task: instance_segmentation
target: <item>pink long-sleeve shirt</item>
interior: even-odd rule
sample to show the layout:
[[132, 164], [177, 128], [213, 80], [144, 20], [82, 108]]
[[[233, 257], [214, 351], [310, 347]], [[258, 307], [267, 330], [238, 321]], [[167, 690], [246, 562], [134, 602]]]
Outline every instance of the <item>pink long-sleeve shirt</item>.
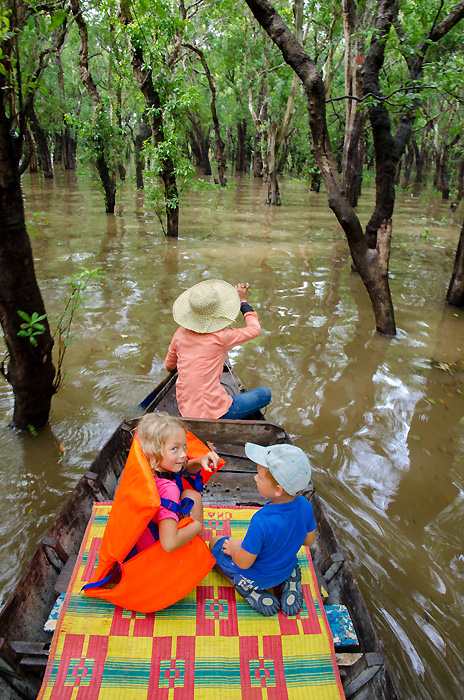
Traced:
[[165, 361], [166, 370], [174, 370], [177, 365], [178, 374], [176, 393], [179, 410], [182, 416], [200, 418], [219, 418], [227, 412], [232, 402], [232, 398], [220, 384], [224, 361], [228, 350], [260, 335], [261, 329], [257, 315], [253, 310], [244, 314], [246, 328], [234, 329], [224, 329], [211, 333], [201, 334], [179, 327], [172, 338]]

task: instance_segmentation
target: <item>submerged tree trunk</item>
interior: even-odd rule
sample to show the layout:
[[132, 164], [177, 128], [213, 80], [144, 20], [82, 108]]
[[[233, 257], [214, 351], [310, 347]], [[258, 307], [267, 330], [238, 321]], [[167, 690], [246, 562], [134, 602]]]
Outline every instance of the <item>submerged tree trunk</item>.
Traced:
[[268, 135], [268, 151], [267, 155], [269, 179], [268, 180], [268, 193], [267, 204], [281, 205], [280, 195], [277, 178], [276, 165], [276, 135], [277, 127], [276, 122], [272, 122], [269, 124]]
[[239, 172], [244, 172], [246, 169], [246, 135], [247, 127], [246, 120], [244, 119], [239, 121], [237, 127], [237, 155], [235, 169]]
[[439, 165], [440, 177], [439, 176], [440, 189], [442, 193], [442, 200], [449, 200], [450, 190], [448, 171], [448, 154], [451, 148], [459, 142], [460, 138], [460, 134], [457, 134], [449, 144], [443, 143]]
[[282, 174], [285, 167], [287, 157], [289, 138], [289, 133], [284, 138], [282, 144], [281, 153], [279, 158], [279, 162], [277, 166], [277, 173]]
[[221, 136], [219, 120], [216, 107], [216, 98], [217, 90], [214, 78], [210, 70], [203, 52], [197, 47], [190, 44], [186, 44], [187, 47], [198, 55], [206, 75], [211, 95], [211, 99], [210, 106], [214, 129], [215, 137], [215, 147], [218, 171], [218, 177], [219, 183], [222, 187], [226, 186], [227, 181], [225, 177], [224, 143]]
[[455, 258], [454, 267], [447, 294], [447, 301], [450, 305], [462, 308], [464, 305], [464, 223], [462, 224], [459, 241]]
[[323, 177], [328, 196], [329, 203], [346, 234], [352, 258], [370, 297], [378, 332], [391, 337], [396, 333], [393, 308], [388, 281], [388, 267], [391, 233], [391, 221], [380, 222], [376, 244], [373, 248], [368, 246], [359, 221], [354, 211], [345, 198], [341, 186], [337, 167], [332, 151], [327, 128], [325, 104], [325, 89], [322, 77], [316, 66], [290, 32], [272, 5], [266, 0], [246, 0], [255, 17], [281, 51], [286, 62], [293, 68], [300, 78], [306, 91], [309, 122], [313, 141], [316, 160]]
[[450, 211], [452, 212], [456, 210], [460, 202], [464, 196], [464, 155], [461, 159], [457, 179], [457, 188], [456, 197], [450, 205]]
[[136, 176], [136, 185], [137, 189], [144, 189], [143, 172], [145, 166], [145, 162], [143, 156], [143, 146], [146, 141], [151, 138], [152, 133], [150, 128], [143, 118], [135, 138], [135, 152], [134, 156], [135, 160]]
[[33, 100], [32, 99], [28, 101], [27, 110], [27, 116], [32, 133], [36, 144], [39, 157], [39, 164], [46, 179], [53, 179], [54, 176], [51, 157], [47, 137], [41, 126], [35, 113]]
[[266, 146], [268, 137], [266, 128], [268, 117], [267, 102], [269, 97], [268, 92], [268, 85], [264, 79], [259, 90], [256, 110], [253, 105], [253, 97], [251, 87], [249, 87], [248, 94], [248, 106], [256, 129], [254, 142], [255, 146], [254, 151], [254, 177], [262, 177], [266, 182], [268, 178], [268, 163]]
[[70, 126], [66, 125], [62, 133], [62, 159], [63, 165], [66, 170], [76, 170], [76, 165], [77, 141], [71, 134]]
[[[131, 61], [134, 74], [140, 89], [144, 97], [150, 116], [153, 141], [157, 147], [165, 143], [163, 116], [160, 96], [153, 82], [152, 69], [148, 67], [145, 61], [141, 43], [135, 42], [131, 45], [132, 57]], [[179, 197], [173, 161], [171, 155], [167, 154], [162, 158], [162, 167], [160, 175], [164, 185], [165, 208], [166, 214], [166, 228], [165, 235], [169, 237], [178, 237], [179, 209]], [[121, 22], [128, 27], [132, 22], [132, 17], [128, 0], [118, 0], [118, 5]]]
[[364, 134], [365, 120], [364, 111], [360, 109], [358, 100], [362, 98], [361, 69], [364, 58], [364, 44], [362, 32], [358, 31], [358, 22], [362, 23], [363, 18], [357, 18], [354, 0], [342, 0], [345, 41], [345, 93], [358, 99], [347, 99], [345, 113], [345, 130], [343, 150], [342, 180], [346, 198], [352, 207], [356, 207], [361, 194], [364, 154]]
[[[66, 124], [63, 111], [62, 116], [63, 124], [61, 132], [61, 151], [63, 167], [67, 170], [76, 169], [76, 163], [77, 141], [74, 137], [72, 137], [70, 128], [68, 124]], [[61, 54], [58, 52], [56, 56], [56, 60], [58, 68], [58, 84], [60, 88], [64, 106], [66, 97], [64, 78], [64, 73], [61, 60]], [[76, 117], [80, 114], [82, 99], [82, 93], [77, 104]]]
[[417, 194], [420, 189], [422, 185], [423, 179], [423, 155], [420, 151], [416, 140], [413, 135], [410, 142], [414, 155], [414, 159], [415, 173], [412, 188], [414, 193]]
[[[26, 229], [18, 165], [20, 159], [22, 136], [15, 136], [13, 126], [5, 112], [3, 100], [0, 100], [0, 218], [2, 233], [0, 237], [0, 318], [8, 352], [1, 365], [0, 371], [12, 386], [15, 398], [13, 425], [20, 429], [33, 431], [47, 424], [54, 390], [55, 370], [52, 361], [52, 348], [53, 344], [47, 318], [40, 321], [45, 330], [35, 337], [36, 347], [27, 338], [18, 336], [23, 320], [17, 312], [22, 311], [32, 317], [35, 311], [40, 317], [45, 315], [44, 305], [35, 275], [33, 257]], [[4, 88], [4, 81], [0, 73], [0, 89]]]
[[[93, 107], [94, 123], [98, 122], [99, 111], [103, 109], [102, 100], [92, 76], [89, 70], [88, 49], [88, 34], [87, 25], [84, 19], [79, 0], [71, 0], [71, 4], [72, 12], [78, 27], [81, 43], [81, 48], [79, 52], [79, 60], [81, 76], [82, 81], [91, 99]], [[106, 159], [104, 151], [104, 146], [98, 138], [93, 138], [93, 145], [95, 153], [97, 171], [98, 171], [104, 191], [105, 199], [105, 207], [106, 213], [114, 213], [116, 194], [116, 181], [115, 174]]]
[[401, 190], [407, 188], [409, 184], [411, 173], [414, 157], [414, 150], [412, 146], [408, 145], [404, 159], [404, 163], [403, 174], [400, 183]]
[[20, 176], [25, 172], [29, 164], [30, 172], [33, 173], [38, 172], [38, 168], [37, 157], [34, 142], [31, 134], [28, 127], [26, 127], [24, 136], [27, 152], [24, 156], [23, 162], [20, 168]]
[[253, 174], [255, 178], [263, 177], [263, 163], [262, 161], [260, 144], [261, 138], [260, 133], [256, 129], [254, 137], [253, 162]]
[[193, 153], [194, 153], [197, 163], [202, 169], [205, 176], [212, 176], [212, 171], [209, 156], [209, 139], [204, 136], [200, 121], [200, 116], [197, 111], [193, 112], [187, 111], [186, 114], [192, 126], [191, 138], [190, 139]]

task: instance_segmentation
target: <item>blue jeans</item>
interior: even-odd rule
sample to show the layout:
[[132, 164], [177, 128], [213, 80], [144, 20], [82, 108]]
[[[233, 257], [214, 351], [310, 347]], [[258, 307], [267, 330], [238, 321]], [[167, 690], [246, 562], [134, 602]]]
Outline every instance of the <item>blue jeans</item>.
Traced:
[[224, 541], [229, 538], [225, 536], [219, 539], [214, 545], [211, 550], [211, 552], [216, 561], [216, 565], [234, 584], [237, 584], [247, 590], [259, 589], [263, 588], [255, 580], [247, 578], [246, 575], [248, 570], [241, 569], [235, 564], [230, 555], [226, 555], [222, 549]]
[[271, 391], [266, 387], [259, 387], [252, 390], [241, 393], [233, 396], [233, 401], [228, 411], [220, 418], [237, 419], [242, 419], [254, 412], [268, 405], [271, 399]]

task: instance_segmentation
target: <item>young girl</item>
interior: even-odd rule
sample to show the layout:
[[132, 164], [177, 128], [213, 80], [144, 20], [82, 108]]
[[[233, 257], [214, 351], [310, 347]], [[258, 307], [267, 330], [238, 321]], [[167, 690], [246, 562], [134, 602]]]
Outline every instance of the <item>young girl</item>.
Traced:
[[139, 421], [106, 524], [94, 569], [90, 563], [91, 580], [82, 587], [87, 596], [102, 598], [121, 607], [140, 612], [154, 612], [175, 603], [193, 590], [213, 567], [214, 560], [205, 542], [198, 536], [203, 530], [203, 510], [200, 492], [210, 475], [224, 464], [217, 454], [186, 430], [178, 420], [165, 413], [147, 414]]
[[[210, 472], [215, 471], [219, 461], [218, 455], [212, 451], [199, 459], [187, 459], [186, 432], [180, 421], [165, 412], [145, 414], [138, 424], [135, 433], [138, 438], [143, 453], [151, 468], [160, 498], [169, 501], [169, 505], [161, 505], [148, 527], [136, 543], [137, 551], [145, 549], [156, 541], [159, 529], [159, 539], [165, 552], [174, 552], [203, 531], [203, 507], [200, 492], [191, 488], [186, 488], [181, 476], [196, 475], [202, 468]], [[179, 516], [183, 517], [188, 514], [194, 521], [182, 529], [178, 529]]]
[[[234, 287], [223, 280], [209, 279], [195, 285], [181, 294], [173, 304], [173, 318], [179, 326], [171, 341], [165, 361], [165, 367], [169, 370], [177, 369], [176, 395], [180, 414], [185, 417], [241, 419], [268, 405], [271, 399], [271, 391], [266, 387], [259, 387], [230, 397], [220, 382], [224, 363], [228, 350], [258, 336], [261, 332], [257, 314], [247, 302], [249, 284], [239, 283]], [[227, 329], [237, 316], [241, 310], [247, 328]]]

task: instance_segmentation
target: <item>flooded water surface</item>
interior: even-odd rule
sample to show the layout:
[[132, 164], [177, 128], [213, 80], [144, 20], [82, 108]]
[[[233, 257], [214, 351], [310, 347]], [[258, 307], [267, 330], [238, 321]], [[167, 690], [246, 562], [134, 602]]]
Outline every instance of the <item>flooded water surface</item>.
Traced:
[[[41, 538], [73, 486], [122, 419], [138, 415], [137, 404], [165, 375], [163, 362], [175, 325], [171, 315], [172, 302], [182, 291], [204, 278], [222, 278], [232, 283], [248, 281], [251, 286], [250, 302], [257, 309], [263, 330], [262, 336], [231, 352], [231, 361], [247, 388], [267, 384], [274, 395], [266, 418], [284, 425], [295, 442], [309, 454], [313, 464], [313, 480], [358, 580], [402, 699], [463, 698], [462, 630], [464, 621], [464, 554], [462, 528], [464, 509], [464, 312], [447, 306], [445, 300], [463, 213], [449, 217], [446, 204], [429, 193], [420, 197], [400, 194], [396, 204], [390, 270], [398, 333], [391, 341], [376, 334], [369, 300], [359, 277], [352, 272], [346, 241], [322, 194], [310, 193], [304, 183], [282, 181], [283, 207], [265, 206], [265, 185], [247, 176], [236, 178], [225, 191], [191, 190], [185, 198], [178, 242], [164, 239], [154, 214], [128, 181], [123, 187], [115, 216], [105, 216], [101, 196], [90, 175], [58, 172], [54, 183], [26, 174], [23, 189], [38, 277], [49, 317], [56, 320], [63, 308], [67, 280], [83, 268], [100, 268], [105, 276], [91, 284], [74, 326], [74, 338], [65, 356], [65, 384], [53, 401], [50, 425], [37, 436], [16, 434], [8, 428], [14, 402], [7, 383], [0, 384], [2, 489], [0, 496], [0, 595], [4, 604]], [[372, 196], [367, 190], [360, 202], [360, 215], [364, 224], [372, 209]]]

